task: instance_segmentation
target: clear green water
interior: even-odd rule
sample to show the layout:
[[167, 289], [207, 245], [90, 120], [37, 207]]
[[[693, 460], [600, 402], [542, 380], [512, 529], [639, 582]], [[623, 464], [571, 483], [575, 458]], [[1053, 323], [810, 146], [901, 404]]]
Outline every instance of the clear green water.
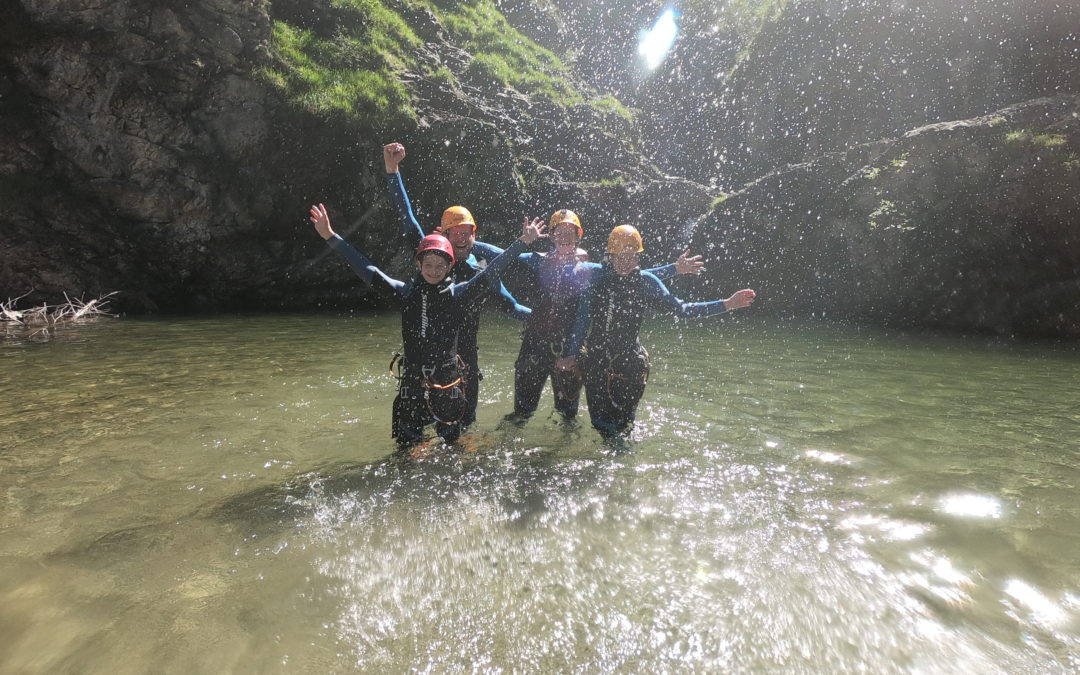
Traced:
[[479, 424], [466, 449], [445, 449], [420, 462], [392, 458], [388, 416], [394, 389], [385, 367], [398, 342], [397, 318], [288, 316], [168, 321], [119, 320], [66, 330], [47, 342], [7, 339], [0, 353], [0, 673], [658, 672], [1054, 673], [1080, 670], [1080, 354], [1073, 348], [971, 339], [905, 337], [835, 326], [781, 326], [725, 320], [682, 328], [653, 324], [643, 336], [655, 365], [630, 451], [612, 453], [587, 426], [569, 431], [549, 419], [550, 399], [525, 429], [497, 430], [498, 419], [510, 409], [517, 326], [490, 315], [480, 335], [485, 375]]

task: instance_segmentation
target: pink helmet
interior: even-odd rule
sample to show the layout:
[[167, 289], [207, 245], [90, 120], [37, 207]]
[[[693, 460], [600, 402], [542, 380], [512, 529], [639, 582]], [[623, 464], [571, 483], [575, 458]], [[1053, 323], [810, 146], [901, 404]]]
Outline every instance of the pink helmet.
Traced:
[[456, 263], [452, 245], [446, 237], [436, 233], [425, 236], [417, 247], [415, 256], [418, 261], [421, 255], [428, 251], [435, 251], [441, 253], [447, 257], [452, 267]]

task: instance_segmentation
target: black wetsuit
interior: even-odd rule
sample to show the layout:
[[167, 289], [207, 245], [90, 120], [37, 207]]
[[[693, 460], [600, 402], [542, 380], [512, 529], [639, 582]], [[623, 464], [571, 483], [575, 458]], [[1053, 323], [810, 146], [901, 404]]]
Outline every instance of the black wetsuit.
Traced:
[[525, 253], [518, 257], [534, 274], [539, 301], [526, 321], [519, 353], [515, 362], [514, 399], [514, 416], [524, 420], [535, 412], [545, 383], [550, 376], [555, 410], [566, 419], [574, 419], [578, 410], [582, 384], [581, 369], [559, 370], [555, 368], [556, 359], [566, 354], [567, 343], [580, 299], [588, 286], [590, 275], [589, 264], [574, 260], [567, 262], [560, 261], [552, 254]]
[[462, 362], [458, 355], [462, 317], [474, 309], [484, 296], [488, 275], [496, 278], [514, 256], [525, 247], [520, 240], [507, 249], [512, 255], [496, 257], [485, 271], [464, 282], [453, 283], [448, 280], [436, 285], [430, 284], [419, 275], [408, 283], [387, 277], [364, 255], [335, 235], [326, 241], [334, 250], [347, 260], [363, 281], [382, 294], [397, 301], [403, 314], [401, 326], [404, 351], [398, 393], [393, 406], [392, 436], [402, 444], [412, 444], [422, 440], [424, 427], [434, 422], [438, 435], [450, 442], [460, 435], [467, 411], [468, 386]]
[[605, 264], [594, 276], [585, 300], [579, 307], [570, 343], [571, 348], [577, 348], [584, 342], [584, 384], [592, 425], [604, 435], [624, 434], [632, 430], [638, 404], [643, 394], [649, 373], [649, 355], [637, 339], [648, 306], [658, 306], [679, 317], [705, 317], [725, 312], [723, 300], [697, 303], [685, 303], [673, 296], [660, 279], [648, 272], [636, 270], [626, 275], [617, 275], [609, 264]]
[[[519, 318], [528, 316], [530, 309], [519, 305], [501, 282], [493, 278], [485, 284], [486, 289], [478, 292], [477, 301], [470, 304], [459, 319], [461, 325], [458, 340], [458, 353], [465, 364], [467, 408], [462, 420], [463, 426], [468, 426], [475, 420], [479, 386], [483, 376], [478, 363], [478, 334], [481, 308], [489, 296], [495, 296]], [[416, 219], [400, 173], [386, 174], [388, 188], [398, 214], [400, 228], [410, 250], [415, 249], [424, 235], [423, 229]], [[467, 282], [481, 271], [482, 265], [471, 253], [468, 258], [456, 261], [449, 278], [455, 283]], [[494, 259], [502, 250], [492, 247], [487, 251], [484, 244], [478, 243], [473, 246], [484, 253], [485, 264], [488, 259]]]
[[[559, 370], [554, 365], [560, 356], [575, 356], [578, 350], [569, 346], [571, 333], [580, 303], [592, 281], [600, 273], [601, 265], [574, 258], [568, 261], [560, 260], [551, 253], [543, 254], [534, 252], [517, 255], [517, 262], [532, 274], [532, 286], [536, 289], [537, 305], [527, 317], [521, 345], [515, 365], [515, 393], [513, 417], [522, 422], [535, 412], [545, 383], [550, 376], [555, 410], [568, 420], [576, 417], [583, 382], [581, 367], [571, 370]], [[482, 261], [492, 258], [503, 250], [478, 242], [474, 247]], [[647, 270], [660, 279], [674, 277], [677, 273], [675, 263]]]

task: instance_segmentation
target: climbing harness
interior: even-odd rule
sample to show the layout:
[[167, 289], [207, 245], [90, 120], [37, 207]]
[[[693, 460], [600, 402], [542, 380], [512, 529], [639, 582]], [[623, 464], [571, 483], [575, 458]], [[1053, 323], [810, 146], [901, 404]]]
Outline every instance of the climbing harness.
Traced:
[[[460, 356], [455, 356], [452, 360], [442, 365], [455, 367], [460, 374], [451, 382], [444, 384], [438, 384], [435, 380], [435, 376], [438, 366], [421, 366], [423, 396], [428, 412], [436, 423], [450, 425], [459, 423], [467, 412], [466, 382], [468, 374], [468, 368]], [[460, 401], [456, 417], [452, 419], [444, 419], [436, 413], [432, 401], [433, 395], [440, 395], [444, 398], [446, 393], [450, 393], [448, 399]]]
[[[614, 364], [614, 358], [609, 357], [604, 370], [605, 381], [608, 399], [613, 407], [621, 409], [626, 407], [617, 402], [615, 391], [626, 392], [629, 387], [636, 384], [638, 376], [640, 376], [640, 384], [643, 388], [647, 383], [651, 372], [651, 368], [648, 351], [641, 347], [639, 351], [634, 353], [631, 358], [637, 358], [644, 362], [644, 370], [638, 375], [626, 376], [615, 371]], [[618, 384], [618, 389], [614, 388]]]

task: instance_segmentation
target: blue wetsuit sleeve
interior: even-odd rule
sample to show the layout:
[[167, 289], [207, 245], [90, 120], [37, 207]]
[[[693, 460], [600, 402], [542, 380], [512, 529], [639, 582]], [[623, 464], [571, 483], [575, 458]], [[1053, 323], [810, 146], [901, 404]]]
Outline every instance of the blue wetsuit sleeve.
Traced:
[[525, 265], [534, 272], [538, 273], [544, 261], [544, 257], [534, 252], [529, 252], [527, 253], [523, 253], [518, 256], [518, 260], [520, 263]]
[[522, 321], [528, 319], [532, 312], [531, 308], [523, 305], [518, 302], [501, 281], [493, 277], [488, 281], [496, 287], [498, 300], [511, 312], [511, 315], [515, 318]]
[[405, 239], [408, 246], [411, 250], [417, 247], [424, 236], [423, 230], [416, 218], [411, 206], [400, 172], [386, 174], [387, 187], [392, 199], [399, 222], [400, 233]]
[[339, 235], [335, 234], [327, 241], [328, 246], [348, 262], [358, 276], [368, 285], [378, 291], [401, 296], [406, 285], [404, 282], [391, 278], [385, 274], [377, 267], [365, 255], [348, 244]]
[[707, 317], [725, 313], [727, 311], [722, 300], [703, 302], [686, 303], [675, 297], [655, 275], [647, 272], [642, 272], [642, 277], [647, 281], [644, 286], [647, 297], [651, 300], [659, 304], [676, 316], [682, 318]]
[[678, 275], [674, 263], [662, 266], [648, 269], [642, 271], [652, 274], [662, 281], [673, 278]]
[[484, 242], [475, 241], [473, 245], [472, 253], [478, 260], [482, 260], [489, 263], [499, 255], [505, 251], [501, 248]]
[[[496, 295], [501, 304], [517, 319], [524, 321], [531, 315], [531, 309], [519, 303], [500, 280], [491, 275], [488, 279], [488, 286]], [[505, 251], [501, 248], [484, 242], [473, 242], [472, 255], [482, 262], [484, 267]], [[518, 259], [528, 254], [521, 254]]]
[[489, 279], [494, 279], [498, 284], [500, 276], [508, 266], [526, 246], [522, 240], [518, 239], [501, 254], [497, 256], [476, 275], [469, 280], [451, 285], [450, 291], [465, 298], [473, 297], [482, 290], [483, 285], [492, 283]]

